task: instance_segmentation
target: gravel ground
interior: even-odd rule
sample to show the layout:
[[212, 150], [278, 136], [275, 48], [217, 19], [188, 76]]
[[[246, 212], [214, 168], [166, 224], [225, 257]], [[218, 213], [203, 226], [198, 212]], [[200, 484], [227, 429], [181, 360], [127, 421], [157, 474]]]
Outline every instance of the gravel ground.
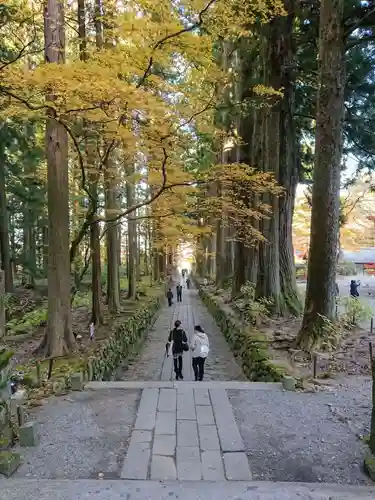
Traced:
[[50, 398], [43, 408], [36, 409], [34, 417], [38, 422], [41, 440], [39, 446], [35, 448], [22, 448], [18, 450], [25, 461], [12, 477], [17, 478], [24, 477], [28, 478], [59, 479], [67, 478], [74, 479], [84, 479], [97, 478], [99, 473], [104, 474], [104, 478], [118, 478], [121, 465], [126, 453], [128, 441], [135, 419], [141, 391], [128, 391], [124, 392], [108, 391], [73, 393], [68, 396], [57, 398]]
[[258, 391], [228, 391], [249, 459], [254, 480], [310, 482], [328, 482], [344, 484], [372, 484], [362, 471], [362, 462], [368, 448], [358, 437], [367, 434], [371, 415], [371, 380], [364, 377], [353, 379], [343, 379], [328, 391], [313, 393]]

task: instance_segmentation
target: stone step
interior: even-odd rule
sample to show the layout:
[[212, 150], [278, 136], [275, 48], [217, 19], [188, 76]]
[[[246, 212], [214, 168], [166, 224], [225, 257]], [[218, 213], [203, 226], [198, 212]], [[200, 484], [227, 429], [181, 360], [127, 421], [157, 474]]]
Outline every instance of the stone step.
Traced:
[[164, 482], [154, 481], [98, 480], [42, 480], [0, 479], [0, 500], [49, 500], [53, 498], [61, 500], [172, 500], [195, 500], [199, 499], [204, 500], [264, 500], [300, 500], [304, 499], [315, 500], [373, 500], [375, 496], [375, 487], [365, 487], [344, 485], [264, 482], [225, 482], [179, 481]]
[[261, 391], [278, 390], [282, 390], [282, 383], [266, 382], [251, 382], [229, 381], [204, 381], [200, 382], [190, 381], [177, 381], [163, 380], [161, 381], [93, 381], [89, 382], [85, 385], [85, 389], [93, 391], [102, 390], [123, 390], [136, 389], [159, 388], [177, 388], [181, 387], [190, 388], [213, 389], [236, 390], [247, 390], [252, 391], [257, 390]]
[[200, 386], [192, 388], [182, 384], [176, 388], [147, 388], [143, 390], [138, 413], [121, 473], [121, 478], [131, 480], [175, 480], [242, 481], [251, 480], [251, 473], [242, 438], [235, 420], [232, 407], [225, 389], [205, 389]]

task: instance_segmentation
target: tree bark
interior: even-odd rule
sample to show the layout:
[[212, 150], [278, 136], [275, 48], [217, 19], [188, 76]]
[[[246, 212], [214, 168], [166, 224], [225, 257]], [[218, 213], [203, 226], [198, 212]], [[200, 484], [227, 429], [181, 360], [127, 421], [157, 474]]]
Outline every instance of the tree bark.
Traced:
[[292, 233], [292, 223], [297, 184], [299, 176], [298, 167], [298, 152], [294, 114], [295, 110], [295, 99], [293, 71], [295, 55], [295, 48], [293, 42], [293, 25], [295, 14], [295, 0], [285, 0], [285, 5], [288, 15], [283, 21], [283, 28], [281, 52], [281, 85], [283, 89], [283, 98], [281, 103], [280, 120], [280, 168], [279, 183], [284, 188], [284, 192], [279, 199], [279, 219], [280, 231], [279, 235], [280, 247], [280, 282], [282, 299], [287, 311], [295, 315], [299, 315], [301, 311], [301, 306], [297, 290]]
[[[91, 282], [92, 288], [92, 304], [91, 321], [96, 325], [103, 324], [102, 299], [101, 272], [101, 258], [100, 235], [100, 229], [99, 222], [95, 221], [90, 225], [90, 242], [91, 260], [92, 278]], [[98, 192], [97, 185], [95, 181], [90, 182], [90, 191], [93, 198], [97, 200]], [[96, 205], [95, 210], [95, 217], [97, 209]], [[95, 204], [98, 205], [96, 200]]]
[[11, 258], [11, 253], [9, 237], [9, 217], [7, 203], [5, 177], [5, 160], [2, 150], [0, 153], [0, 236], [1, 268], [5, 274], [4, 280], [6, 293], [13, 293], [13, 278]]
[[[102, 298], [101, 271], [100, 225], [97, 220], [98, 202], [98, 184], [100, 175], [98, 168], [96, 154], [96, 143], [92, 128], [92, 125], [83, 121], [83, 128], [87, 130], [87, 135], [85, 141], [87, 163], [85, 167], [88, 172], [89, 189], [90, 195], [89, 209], [92, 213], [92, 222], [90, 226], [91, 279], [92, 299], [91, 322], [97, 325], [103, 324]], [[79, 48], [80, 52], [80, 59], [86, 62], [88, 58], [87, 47], [86, 24], [86, 5], [85, 0], [78, 0], [78, 27], [80, 42]], [[100, 31], [96, 38], [97, 46], [98, 50], [101, 46]], [[95, 22], [95, 28], [99, 31], [102, 23]]]
[[[46, 346], [46, 354], [51, 357], [60, 356], [74, 347], [75, 341], [72, 330], [70, 295], [69, 225], [69, 193], [68, 170], [68, 139], [66, 129], [52, 116], [48, 116], [46, 126], [46, 157], [47, 161], [49, 237], [48, 274], [48, 324], [45, 342]], [[64, 8], [62, 3], [57, 0], [47, 0], [44, 8], [45, 44], [45, 59], [47, 63], [65, 64], [65, 54]], [[49, 95], [46, 100], [54, 101], [54, 95]]]
[[[107, 231], [106, 235], [107, 239], [107, 294], [108, 308], [111, 313], [117, 313], [120, 308], [119, 283], [118, 241], [117, 222], [107, 222]], [[106, 193], [106, 218], [109, 219], [114, 218], [118, 211], [117, 196], [117, 185], [116, 180], [117, 168], [109, 161], [106, 167], [105, 175]]]
[[[128, 219], [128, 242], [129, 240], [128, 249], [129, 260], [128, 285], [128, 293], [127, 298], [134, 300], [136, 299], [137, 287], [137, 222], [135, 219], [136, 213], [130, 213]], [[127, 176], [131, 179], [126, 182], [127, 207], [132, 207], [135, 203], [135, 188], [133, 179], [134, 175], [134, 166], [130, 163], [127, 167]]]
[[337, 235], [339, 230], [340, 188], [340, 168], [342, 149], [342, 140], [345, 76], [345, 60], [343, 14], [344, 0], [322, 0], [320, 15], [319, 83], [316, 122], [315, 161], [312, 195], [312, 210], [307, 289], [303, 324], [297, 340], [298, 345], [307, 348], [314, 344], [324, 332], [323, 318], [335, 320], [335, 287], [337, 256]]

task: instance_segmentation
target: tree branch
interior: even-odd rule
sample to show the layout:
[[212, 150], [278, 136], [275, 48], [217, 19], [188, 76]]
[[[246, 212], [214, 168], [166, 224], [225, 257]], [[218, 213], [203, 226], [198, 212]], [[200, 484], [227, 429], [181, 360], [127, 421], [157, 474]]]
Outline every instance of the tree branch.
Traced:
[[152, 67], [154, 62], [153, 56], [157, 49], [158, 49], [164, 45], [164, 43], [185, 33], [188, 33], [199, 27], [203, 24], [203, 16], [209, 9], [217, 0], [210, 0], [202, 10], [198, 14], [198, 21], [194, 23], [190, 26], [182, 29], [174, 33], [170, 33], [155, 43], [152, 49], [151, 54], [148, 65], [143, 75], [138, 83], [136, 87], [137, 88], [141, 87], [152, 71]]

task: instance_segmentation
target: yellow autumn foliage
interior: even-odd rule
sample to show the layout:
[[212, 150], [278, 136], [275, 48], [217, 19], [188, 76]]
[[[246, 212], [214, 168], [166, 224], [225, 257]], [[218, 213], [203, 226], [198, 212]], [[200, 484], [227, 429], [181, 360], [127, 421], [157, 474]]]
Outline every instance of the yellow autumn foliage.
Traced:
[[[265, 206], [256, 211], [243, 203], [235, 190], [235, 183], [242, 182], [254, 195], [267, 191], [277, 194], [273, 178], [260, 175], [243, 165], [212, 165], [208, 174], [202, 177], [186, 170], [184, 156], [196, 139], [197, 132], [219, 137], [222, 131], [215, 129], [214, 118], [216, 107], [226, 89], [229, 76], [219, 66], [215, 58], [215, 47], [219, 39], [233, 41], [249, 34], [249, 26], [255, 23], [266, 22], [273, 16], [283, 14], [283, 1], [203, 0], [159, 0], [117, 1], [103, 0], [100, 19], [104, 27], [104, 45], [98, 48], [95, 39], [95, 30], [92, 4], [86, 3], [86, 60], [80, 60], [79, 45], [80, 41], [71, 23], [77, 16], [77, 4], [65, 3], [67, 43], [65, 64], [51, 64], [44, 61], [43, 48], [43, 3], [38, 1], [5, 0], [0, 25], [0, 36], [15, 37], [10, 46], [14, 53], [13, 63], [1, 66], [0, 97], [0, 120], [15, 118], [44, 120], [48, 114], [64, 125], [70, 137], [72, 153], [78, 172], [84, 167], [88, 173], [108, 167], [108, 154], [114, 156], [115, 170], [119, 183], [147, 183], [150, 192], [168, 187], [159, 198], [152, 203], [152, 216], [160, 219], [158, 239], [167, 244], [187, 235], [194, 237], [199, 230], [193, 218], [185, 214], [197, 211], [197, 182], [205, 184], [219, 180], [223, 185], [225, 194], [215, 200], [213, 196], [200, 205], [199, 210], [205, 210], [214, 217], [223, 209], [232, 222], [243, 225], [267, 211]], [[129, 162], [141, 157], [146, 165], [130, 177], [126, 175], [124, 164], [118, 157], [118, 150]], [[93, 137], [97, 148], [102, 152], [94, 163], [83, 143]], [[273, 92], [259, 86], [253, 90], [256, 96]], [[53, 100], [46, 101], [46, 95], [53, 95]]]

